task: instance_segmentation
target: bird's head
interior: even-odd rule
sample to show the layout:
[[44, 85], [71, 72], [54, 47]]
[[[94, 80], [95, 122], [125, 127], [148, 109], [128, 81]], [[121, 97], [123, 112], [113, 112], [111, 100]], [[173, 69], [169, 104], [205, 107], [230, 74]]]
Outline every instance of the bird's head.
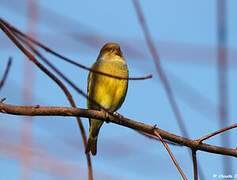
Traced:
[[99, 54], [100, 57], [106, 55], [114, 55], [122, 57], [122, 55], [123, 57], [122, 52], [119, 45], [117, 43], [109, 42], [110, 43], [106, 43], [102, 48], [100, 52], [100, 56]]

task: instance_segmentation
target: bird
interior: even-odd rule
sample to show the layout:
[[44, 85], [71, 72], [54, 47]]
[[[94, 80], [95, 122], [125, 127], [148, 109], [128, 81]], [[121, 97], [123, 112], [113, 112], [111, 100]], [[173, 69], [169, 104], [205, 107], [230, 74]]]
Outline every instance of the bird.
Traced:
[[[112, 75], [112, 76], [123, 77], [120, 79], [116, 78], [107, 76], [106, 75], [97, 73], [90, 71], [88, 76], [87, 83], [87, 105], [88, 109], [99, 110], [104, 110], [115, 113], [120, 108], [124, 101], [127, 93], [128, 85], [128, 81], [129, 73], [127, 64], [125, 59], [120, 48], [119, 44], [113, 42], [109, 42], [104, 45], [101, 49], [96, 61], [91, 67], [93, 70]], [[89, 118], [89, 136], [86, 148], [85, 153], [90, 153], [93, 155], [97, 155], [97, 145], [98, 135], [101, 127], [103, 123], [103, 121], [97, 119]]]

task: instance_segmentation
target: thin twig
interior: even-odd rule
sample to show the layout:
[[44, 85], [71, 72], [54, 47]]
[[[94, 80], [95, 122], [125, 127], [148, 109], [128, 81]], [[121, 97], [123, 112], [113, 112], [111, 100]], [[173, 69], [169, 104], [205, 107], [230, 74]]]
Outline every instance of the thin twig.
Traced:
[[192, 149], [192, 156], [193, 166], [194, 180], [198, 180], [198, 168], [197, 163], [196, 150]]
[[229, 130], [236, 128], [237, 128], [237, 124], [232, 124], [234, 125], [231, 125], [227, 127], [220, 129], [214, 132], [209, 134], [202, 137], [197, 140], [200, 144], [201, 143], [206, 140], [212, 137], [222, 133]]
[[187, 177], [186, 176], [179, 165], [179, 164], [174, 156], [171, 151], [167, 143], [165, 143], [163, 139], [157, 131], [154, 132], [154, 133], [160, 140], [166, 149], [174, 164], [179, 172], [183, 179], [183, 180], [187, 180]]
[[[0, 27], [5, 33], [13, 42], [29, 59], [30, 60], [40, 69], [57, 84], [63, 91], [66, 96], [72, 107], [76, 107], [76, 105], [71, 94], [67, 89], [65, 85], [53, 74], [38, 61], [31, 52], [26, 49], [14, 36], [8, 28], [8, 25], [4, 23], [5, 22], [0, 20]], [[88, 178], [89, 180], [93, 180], [93, 173], [91, 159], [90, 154], [86, 154], [87, 159], [88, 171]], [[82, 123], [79, 117], [76, 117], [77, 119], [78, 124], [80, 128], [83, 141], [84, 148], [86, 147], [86, 143], [87, 139], [85, 131]]]
[[[134, 131], [140, 134], [140, 135], [144, 135], [143, 136], [148, 138], [152, 140], [156, 140], [160, 141], [160, 139], [156, 136], [149, 134], [148, 134], [144, 132], [138, 131]], [[175, 143], [174, 143], [170, 141], [168, 141], [163, 139], [164, 142], [170, 145], [175, 146], [182, 146], [182, 145]]]
[[237, 149], [228, 148], [217, 146], [211, 145], [204, 143], [199, 144], [196, 140], [192, 140], [188, 138], [180, 136], [174, 134], [148, 124], [143, 123], [136, 120], [129, 119], [125, 117], [116, 117], [111, 115], [104, 111], [91, 110], [79, 108], [65, 107], [29, 106], [18, 106], [2, 103], [0, 103], [0, 112], [7, 114], [21, 115], [30, 116], [77, 116], [86, 118], [90, 118], [99, 119], [104, 121], [108, 121], [113, 123], [140, 131], [153, 135], [155, 135], [153, 131], [157, 131], [163, 139], [194, 149], [211, 153], [220, 154], [230, 156], [237, 158]]
[[29, 41], [43, 49], [47, 52], [71, 64], [75, 65], [75, 66], [88, 71], [110, 77], [117, 79], [134, 80], [144, 80], [152, 78], [152, 75], [150, 74], [145, 76], [139, 77], [128, 77], [130, 78], [117, 76], [110, 74], [106, 73], [92, 69], [81, 64], [73, 60], [68, 58], [61, 54], [55, 51], [43, 44], [31, 37], [25, 34], [19, 30], [8, 23], [6, 21], [2, 20], [3, 21], [7, 24], [8, 24], [9, 28], [16, 33], [25, 38]]
[[12, 59], [13, 58], [9, 57], [5, 70], [2, 78], [0, 82], [0, 90], [1, 90], [5, 83], [8, 75], [9, 73], [10, 68], [12, 63]]

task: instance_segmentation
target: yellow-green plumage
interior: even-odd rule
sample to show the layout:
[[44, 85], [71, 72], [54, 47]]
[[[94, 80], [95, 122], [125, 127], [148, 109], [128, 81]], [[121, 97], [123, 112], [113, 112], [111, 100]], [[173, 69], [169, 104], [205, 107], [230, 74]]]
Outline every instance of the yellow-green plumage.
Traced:
[[[127, 90], [128, 84], [128, 80], [124, 79], [118, 79], [95, 73], [90, 72], [88, 78], [88, 97], [103, 107], [111, 112], [116, 111], [122, 104], [125, 98]], [[92, 69], [109, 74], [121, 77], [128, 78], [128, 69], [125, 61], [118, 45], [114, 43], [107, 43], [102, 49], [99, 56], [98, 56], [97, 60], [92, 67]], [[99, 130], [103, 123], [103, 121], [98, 120], [94, 119], [90, 119], [90, 124], [89, 137], [86, 150], [86, 154], [90, 152], [95, 155], [97, 151], [97, 141]], [[93, 109], [100, 110], [100, 107], [87, 99], [87, 105], [89, 109]]]

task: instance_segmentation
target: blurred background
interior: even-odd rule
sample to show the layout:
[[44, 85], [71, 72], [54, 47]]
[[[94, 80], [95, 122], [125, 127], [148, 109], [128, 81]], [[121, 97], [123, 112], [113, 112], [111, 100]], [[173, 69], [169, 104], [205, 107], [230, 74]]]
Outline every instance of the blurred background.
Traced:
[[[174, 114], [162, 82], [157, 74], [156, 67], [148, 48], [132, 1], [111, 1], [107, 0], [95, 1], [19, 0], [0, 0], [0, 17], [9, 22], [19, 29], [55, 50], [71, 58], [84, 65], [91, 66], [97, 57], [100, 49], [106, 41], [114, 41], [119, 43], [129, 66], [130, 76], [141, 76], [152, 72], [153, 79], [142, 81], [130, 81], [126, 99], [119, 112], [125, 116], [149, 124], [156, 124], [161, 128], [170, 132], [195, 139], [214, 131], [222, 127], [236, 123], [237, 91], [236, 79], [237, 75], [237, 42], [236, 35], [237, 31], [236, 14], [237, 1], [233, 0], [167, 1], [140, 1], [140, 5], [153, 40], [160, 57], [162, 66], [171, 86], [184, 126], [177, 122], [177, 118]], [[87, 179], [87, 167], [80, 133], [75, 118], [63, 117], [22, 117], [0, 114], [0, 179]], [[99, 135], [97, 156], [92, 159], [95, 179], [127, 180], [134, 179], [140, 180], [147, 179], [181, 179], [163, 146], [158, 142], [148, 139], [132, 130], [110, 123], [103, 126]], [[32, 64], [25, 57], [1, 31], [0, 36], [0, 77], [2, 77], [9, 56], [13, 57], [13, 64], [8, 78], [5, 85], [0, 92], [0, 97], [7, 97], [6, 103], [22, 105], [44, 105], [69, 106], [64, 94], [49, 78]], [[237, 172], [237, 162], [234, 158], [202, 152], [198, 152], [197, 156], [200, 167], [200, 179], [216, 179], [215, 175], [230, 175], [235, 176]], [[67, 75], [79, 87], [85, 91], [88, 72], [77, 68], [41, 51], [49, 58], [51, 62]], [[189, 179], [193, 179], [192, 162], [187, 148], [183, 147], [171, 146], [172, 151]], [[233, 148], [237, 146], [236, 129], [211, 139], [206, 143]], [[79, 107], [86, 108], [86, 100], [69, 87]], [[86, 129], [88, 132], [88, 120], [83, 120]]]

